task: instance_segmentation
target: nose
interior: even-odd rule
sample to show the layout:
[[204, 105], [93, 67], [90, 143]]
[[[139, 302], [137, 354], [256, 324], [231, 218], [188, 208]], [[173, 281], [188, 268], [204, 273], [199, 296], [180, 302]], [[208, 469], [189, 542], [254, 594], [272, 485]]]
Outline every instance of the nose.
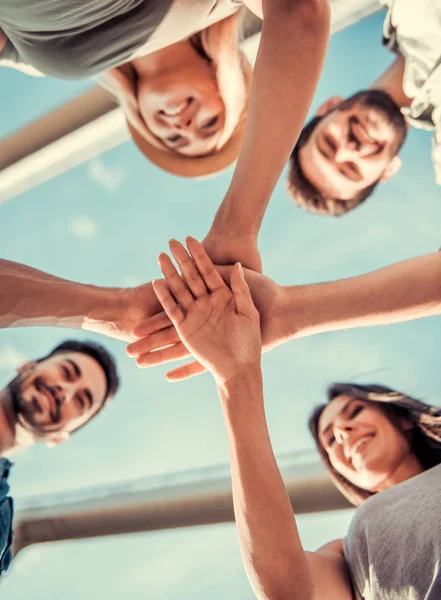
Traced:
[[174, 119], [173, 123], [176, 128], [179, 129], [187, 130], [191, 129], [192, 126], [194, 121], [194, 115], [183, 114], [181, 115], [177, 115], [177, 116], [172, 119]]
[[63, 404], [68, 404], [73, 398], [75, 394], [75, 389], [74, 385], [66, 382], [62, 382], [64, 383], [54, 386], [54, 390], [55, 394], [57, 400]]
[[351, 425], [346, 422], [334, 423], [334, 429], [333, 433], [337, 443], [342, 444], [347, 440], [352, 430]]
[[334, 156], [335, 162], [340, 163], [354, 160], [354, 155], [357, 155], [357, 150], [345, 144], [340, 144], [336, 150]]

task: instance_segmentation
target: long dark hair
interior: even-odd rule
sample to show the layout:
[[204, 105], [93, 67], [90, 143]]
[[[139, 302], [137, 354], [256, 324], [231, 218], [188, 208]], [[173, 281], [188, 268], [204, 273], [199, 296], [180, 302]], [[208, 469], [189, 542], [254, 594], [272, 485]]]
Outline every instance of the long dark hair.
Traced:
[[[327, 390], [328, 403], [338, 396], [347, 395], [363, 401], [380, 404], [381, 408], [392, 423], [400, 430], [403, 417], [411, 422], [413, 426], [409, 436], [412, 449], [425, 471], [441, 462], [441, 409], [426, 404], [409, 396], [380, 385], [362, 385], [350, 383], [335, 383]], [[323, 462], [336, 486], [351, 503], [357, 506], [375, 493], [363, 489], [353, 484], [335, 470], [331, 464], [327, 453], [320, 442], [318, 434], [318, 422], [326, 404], [322, 404], [315, 408], [309, 420], [309, 427]]]

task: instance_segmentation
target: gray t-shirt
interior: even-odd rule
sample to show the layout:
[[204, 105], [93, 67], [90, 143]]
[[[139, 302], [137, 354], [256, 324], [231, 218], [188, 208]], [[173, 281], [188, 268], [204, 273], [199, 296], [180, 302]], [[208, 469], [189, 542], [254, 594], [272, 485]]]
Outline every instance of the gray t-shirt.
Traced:
[[350, 525], [348, 533], [343, 542], [345, 559], [348, 563], [357, 597], [367, 600], [441, 600], [441, 464], [429, 470], [370, 498], [359, 507]]
[[411, 106], [402, 110], [409, 123], [416, 127], [434, 130], [432, 157], [434, 165], [437, 184], [441, 184], [441, 0], [381, 0], [389, 8], [384, 25], [383, 32], [385, 45], [394, 52], [402, 54], [405, 60], [405, 68], [403, 80], [403, 90], [408, 97], [413, 99]]
[[0, 66], [12, 66], [34, 75], [42, 74], [64, 79], [74, 79], [92, 76], [124, 63], [137, 56], [144, 55], [187, 38], [235, 12], [242, 4], [238, 0], [0, 0], [0, 27], [10, 39], [0, 58]]

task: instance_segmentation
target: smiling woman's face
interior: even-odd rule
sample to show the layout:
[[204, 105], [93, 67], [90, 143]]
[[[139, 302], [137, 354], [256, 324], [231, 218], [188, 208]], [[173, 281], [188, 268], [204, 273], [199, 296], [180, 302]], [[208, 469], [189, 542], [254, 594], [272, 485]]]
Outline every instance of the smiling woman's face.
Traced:
[[156, 76], [141, 79], [138, 88], [138, 99], [140, 113], [150, 131], [166, 146], [171, 150], [187, 156], [200, 156], [210, 154], [216, 149], [225, 121], [225, 109], [218, 87], [214, 71], [206, 61], [198, 61], [180, 70], [178, 77], [172, 70]]
[[333, 399], [324, 409], [320, 417], [318, 425], [319, 440], [325, 450], [334, 469], [349, 481], [360, 488], [373, 492], [381, 489], [384, 482], [391, 480], [397, 472], [413, 455], [404, 432], [410, 425], [403, 424], [403, 431], [399, 430], [389, 419], [380, 406], [373, 402], [365, 402], [347, 395], [340, 395]]

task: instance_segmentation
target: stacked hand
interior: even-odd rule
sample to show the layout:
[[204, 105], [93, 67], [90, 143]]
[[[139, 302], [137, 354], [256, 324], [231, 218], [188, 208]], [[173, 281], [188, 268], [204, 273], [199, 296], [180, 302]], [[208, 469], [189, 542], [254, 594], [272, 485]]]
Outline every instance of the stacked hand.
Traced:
[[[128, 346], [127, 353], [135, 358], [139, 367], [150, 367], [188, 357], [191, 353], [182, 342], [172, 322], [165, 312], [161, 312], [136, 325], [134, 332], [134, 336], [139, 339]], [[245, 278], [251, 292], [254, 303], [260, 314], [261, 333], [264, 352], [285, 340], [282, 322], [284, 292], [283, 288], [267, 277], [244, 268]], [[204, 366], [198, 362], [193, 362], [174, 369], [167, 374], [167, 378], [171, 381], [176, 381], [184, 379], [200, 374], [206, 370]], [[215, 268], [229, 285], [235, 267], [228, 266], [218, 267]]]
[[201, 244], [192, 238], [187, 238], [187, 251], [182, 244], [174, 240], [170, 241], [170, 250], [180, 269], [180, 276], [168, 254], [159, 255], [159, 264], [165, 279], [153, 281], [153, 288], [166, 314], [172, 323], [182, 343], [203, 367], [211, 372], [219, 385], [238, 377], [243, 370], [260, 363], [261, 347], [262, 347], [259, 314], [254, 304], [240, 264], [236, 264], [232, 269], [230, 287], [224, 281], [209, 258]]

